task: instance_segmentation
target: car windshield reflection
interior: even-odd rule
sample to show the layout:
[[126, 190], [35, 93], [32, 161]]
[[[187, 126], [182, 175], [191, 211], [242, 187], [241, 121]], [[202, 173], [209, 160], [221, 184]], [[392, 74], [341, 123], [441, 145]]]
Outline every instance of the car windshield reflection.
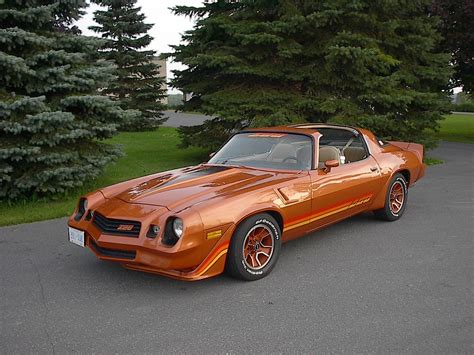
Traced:
[[284, 133], [248, 132], [235, 134], [209, 161], [210, 164], [217, 164], [281, 170], [310, 170], [312, 159], [312, 142], [310, 137], [304, 135]]

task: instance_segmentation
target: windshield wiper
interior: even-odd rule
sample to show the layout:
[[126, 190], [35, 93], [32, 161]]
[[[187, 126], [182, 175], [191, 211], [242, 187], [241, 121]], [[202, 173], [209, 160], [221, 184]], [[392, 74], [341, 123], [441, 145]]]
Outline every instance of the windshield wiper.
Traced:
[[230, 161], [232, 161], [232, 159], [230, 158], [222, 161], [213, 163], [214, 164], [219, 165], [223, 165], [237, 167], [248, 167], [245, 165], [236, 163], [226, 164]]

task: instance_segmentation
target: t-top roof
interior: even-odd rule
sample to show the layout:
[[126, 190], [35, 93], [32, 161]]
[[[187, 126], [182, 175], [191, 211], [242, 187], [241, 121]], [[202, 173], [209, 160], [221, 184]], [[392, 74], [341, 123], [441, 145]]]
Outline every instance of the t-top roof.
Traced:
[[330, 128], [335, 129], [341, 129], [349, 131], [356, 135], [360, 133], [356, 128], [348, 126], [342, 125], [333, 124], [317, 123], [307, 123], [303, 124], [299, 124], [282, 126], [267, 127], [255, 128], [247, 128], [242, 131], [253, 131], [276, 132], [296, 133], [313, 134], [317, 132], [320, 133], [319, 130], [322, 129], [326, 129]]

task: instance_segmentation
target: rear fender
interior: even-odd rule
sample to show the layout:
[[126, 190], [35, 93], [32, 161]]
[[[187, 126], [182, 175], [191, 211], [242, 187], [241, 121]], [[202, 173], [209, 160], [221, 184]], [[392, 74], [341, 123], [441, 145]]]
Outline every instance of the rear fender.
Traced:
[[413, 152], [418, 158], [421, 164], [423, 162], [424, 154], [424, 149], [423, 145], [415, 143], [404, 142], [396, 141], [389, 141], [388, 143], [392, 145], [402, 149], [402, 150], [409, 151]]
[[424, 159], [424, 149], [423, 145], [415, 143], [392, 141], [388, 142], [392, 145], [402, 149], [402, 150], [410, 152], [417, 157], [419, 165], [414, 169], [413, 168], [409, 169], [411, 177], [410, 179], [409, 186], [411, 187], [413, 184], [424, 176], [426, 168], [426, 166], [423, 161]]

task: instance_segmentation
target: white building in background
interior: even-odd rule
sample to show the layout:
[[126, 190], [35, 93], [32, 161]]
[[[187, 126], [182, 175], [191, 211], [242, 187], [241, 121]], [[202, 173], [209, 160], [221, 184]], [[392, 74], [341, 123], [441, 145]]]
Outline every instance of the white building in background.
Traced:
[[159, 76], [164, 78], [164, 82], [162, 86], [162, 87], [165, 91], [166, 95], [161, 101], [162, 103], [166, 105], [168, 104], [167, 89], [167, 66], [166, 59], [161, 59], [157, 56], [155, 56], [152, 62], [158, 65], [159, 65]]

